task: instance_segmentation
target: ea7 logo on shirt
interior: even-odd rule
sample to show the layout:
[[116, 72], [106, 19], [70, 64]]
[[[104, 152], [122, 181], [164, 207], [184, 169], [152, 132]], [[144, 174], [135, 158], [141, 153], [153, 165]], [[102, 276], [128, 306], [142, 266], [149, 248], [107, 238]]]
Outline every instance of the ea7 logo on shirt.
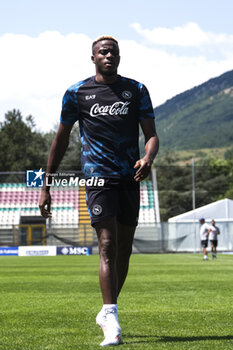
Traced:
[[122, 97], [125, 99], [130, 99], [132, 96], [132, 92], [128, 91], [123, 91], [122, 93]]
[[96, 95], [86, 95], [85, 98], [87, 100], [95, 99]]
[[95, 204], [92, 209], [92, 213], [95, 215], [100, 215], [102, 212], [102, 207], [100, 205], [96, 204]]

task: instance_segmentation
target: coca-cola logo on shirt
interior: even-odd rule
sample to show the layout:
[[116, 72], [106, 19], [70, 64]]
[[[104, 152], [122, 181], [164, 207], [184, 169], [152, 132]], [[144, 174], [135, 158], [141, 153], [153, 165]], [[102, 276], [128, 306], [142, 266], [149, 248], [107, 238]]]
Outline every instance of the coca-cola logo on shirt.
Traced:
[[104, 116], [106, 115], [110, 115], [114, 116], [121, 115], [127, 115], [128, 113], [130, 102], [126, 102], [118, 101], [120, 102], [116, 102], [111, 105], [101, 106], [97, 103], [92, 106], [90, 110], [90, 114], [93, 118], [94, 117], [102, 115]]

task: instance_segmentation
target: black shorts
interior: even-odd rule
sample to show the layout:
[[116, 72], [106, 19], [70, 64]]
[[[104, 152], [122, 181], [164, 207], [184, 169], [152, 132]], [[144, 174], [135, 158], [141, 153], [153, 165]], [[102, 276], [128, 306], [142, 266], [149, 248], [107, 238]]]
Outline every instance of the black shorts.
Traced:
[[201, 244], [202, 248], [207, 248], [208, 246], [208, 240], [201, 240]]
[[133, 179], [105, 179], [105, 183], [103, 187], [101, 186], [86, 186], [86, 198], [88, 210], [91, 218], [91, 222], [92, 226], [96, 223], [104, 220], [111, 217], [116, 217], [118, 221], [122, 224], [133, 227], [138, 225], [138, 220], [140, 201], [140, 184]]
[[210, 240], [211, 245], [214, 245], [212, 246], [217, 247], [218, 243], [218, 241], [216, 240]]

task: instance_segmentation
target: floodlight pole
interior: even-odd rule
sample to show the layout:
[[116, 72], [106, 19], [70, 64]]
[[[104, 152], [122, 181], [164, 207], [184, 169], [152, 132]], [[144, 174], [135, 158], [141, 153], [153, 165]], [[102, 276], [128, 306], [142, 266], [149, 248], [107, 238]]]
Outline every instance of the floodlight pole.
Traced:
[[195, 201], [195, 162], [193, 157], [192, 159], [192, 206], [194, 211], [195, 209], [196, 204]]
[[193, 219], [194, 229], [195, 235], [194, 233], [195, 245], [194, 252], [195, 254], [197, 249], [196, 244], [196, 233], [195, 216], [196, 203], [195, 198], [195, 162], [193, 157], [192, 159], [192, 201], [193, 215]]

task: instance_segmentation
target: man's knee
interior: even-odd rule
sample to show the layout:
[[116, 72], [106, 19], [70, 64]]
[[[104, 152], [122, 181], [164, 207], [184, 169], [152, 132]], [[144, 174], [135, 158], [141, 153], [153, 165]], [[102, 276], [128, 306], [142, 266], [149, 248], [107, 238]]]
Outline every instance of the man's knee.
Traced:
[[105, 263], [110, 263], [108, 262], [116, 257], [116, 249], [117, 249], [115, 240], [108, 238], [104, 237], [99, 240], [99, 248], [101, 257], [104, 259]]
[[110, 261], [116, 257], [117, 246], [116, 245], [116, 221], [114, 217], [113, 218], [109, 218], [103, 221], [96, 224], [95, 227], [97, 233], [99, 244], [99, 250], [101, 258], [103, 258], [106, 263]]

